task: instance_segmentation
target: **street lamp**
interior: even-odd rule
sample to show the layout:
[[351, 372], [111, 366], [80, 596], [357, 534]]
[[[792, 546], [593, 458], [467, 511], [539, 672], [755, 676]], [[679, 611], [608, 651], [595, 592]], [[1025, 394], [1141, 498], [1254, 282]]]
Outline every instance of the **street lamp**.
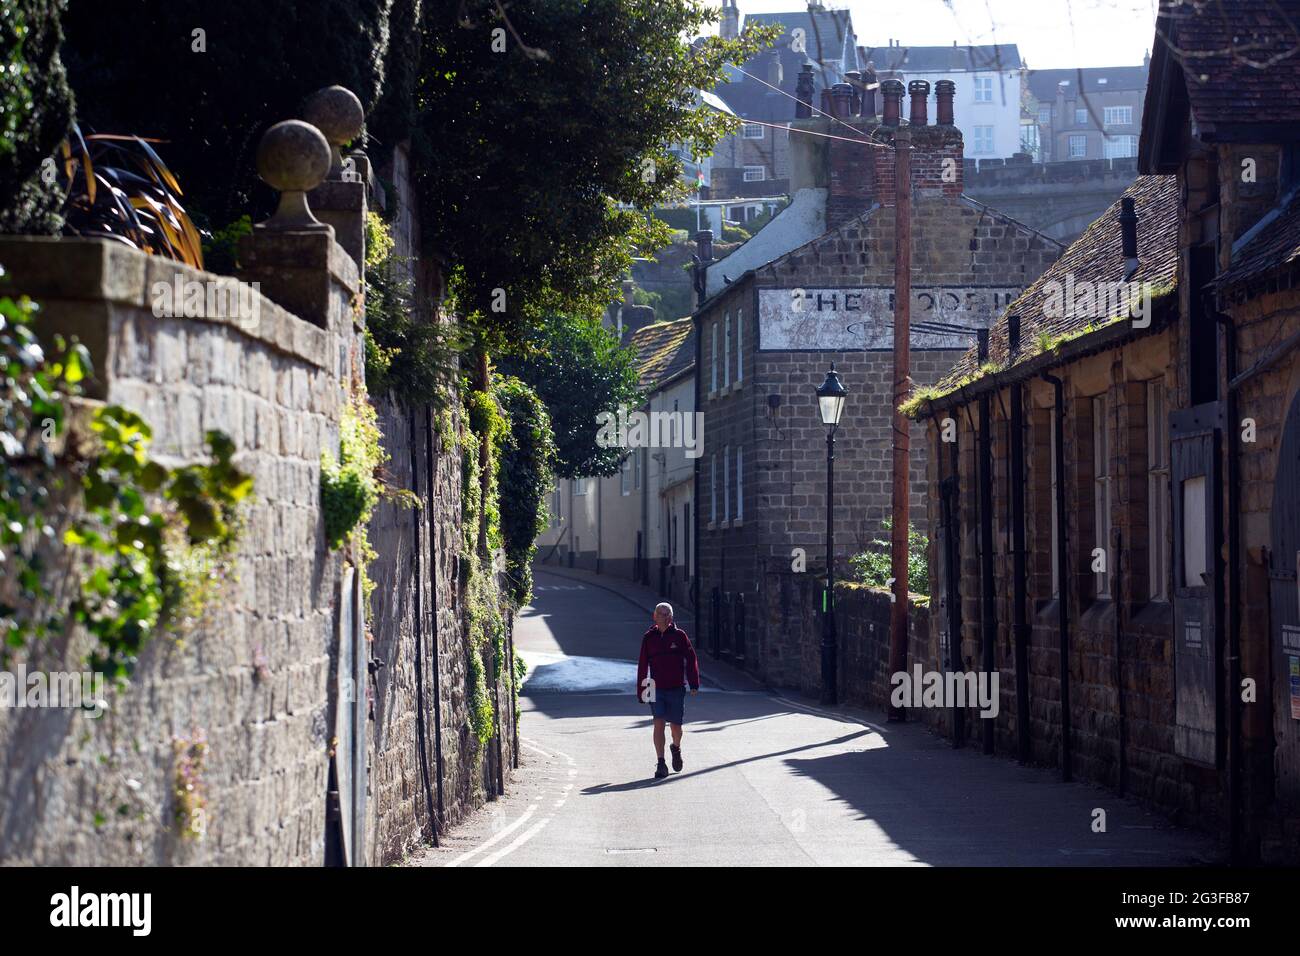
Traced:
[[821, 704], [836, 704], [837, 697], [836, 631], [834, 613], [834, 554], [833, 535], [834, 491], [833, 480], [834, 440], [848, 392], [842, 383], [832, 363], [825, 380], [816, 391], [821, 418], [828, 429], [827, 440], [826, 552], [827, 556], [826, 583], [823, 605], [823, 627], [821, 649], [822, 683]]

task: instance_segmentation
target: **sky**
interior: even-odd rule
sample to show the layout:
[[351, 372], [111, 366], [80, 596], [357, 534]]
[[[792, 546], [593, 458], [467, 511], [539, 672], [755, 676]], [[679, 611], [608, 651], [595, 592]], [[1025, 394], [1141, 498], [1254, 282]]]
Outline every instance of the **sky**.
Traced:
[[[1152, 45], [1157, 0], [910, 0], [873, 0], [822, 0], [827, 8], [848, 8], [860, 45], [886, 46], [891, 38], [906, 46], [950, 46], [955, 39], [959, 44], [1017, 43], [1022, 58], [1031, 69], [1140, 65]], [[793, 11], [806, 8], [806, 0], [736, 0], [743, 19], [746, 13]]]

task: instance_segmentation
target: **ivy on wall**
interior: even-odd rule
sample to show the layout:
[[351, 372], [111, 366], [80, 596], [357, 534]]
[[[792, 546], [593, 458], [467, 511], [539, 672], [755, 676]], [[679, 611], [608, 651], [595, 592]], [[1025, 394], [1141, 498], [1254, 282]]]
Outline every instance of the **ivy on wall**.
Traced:
[[68, 400], [79, 396], [82, 382], [91, 372], [89, 355], [83, 346], [57, 339], [48, 355], [31, 327], [38, 307], [27, 298], [0, 298], [0, 362], [5, 372], [0, 391], [0, 557], [4, 567], [0, 580], [0, 665], [79, 624], [94, 638], [89, 661], [95, 671], [118, 677], [129, 675], [145, 642], [162, 629], [181, 631], [200, 617], [207, 599], [221, 586], [240, 530], [238, 507], [252, 492], [252, 478], [232, 465], [233, 443], [222, 432], [208, 431], [206, 438], [211, 461], [172, 469], [150, 458], [151, 428], [138, 414], [117, 406], [99, 407], [90, 419], [87, 454], [68, 438]]
[[545, 529], [548, 519], [544, 498], [554, 483], [553, 467], [556, 451], [549, 413], [537, 393], [521, 380], [513, 377], [497, 377], [493, 392], [508, 418], [509, 428], [504, 438], [500, 467], [501, 504], [500, 518], [505, 560], [505, 570], [510, 597], [517, 608], [530, 602], [532, 590], [532, 573], [530, 564], [534, 554], [536, 537]]

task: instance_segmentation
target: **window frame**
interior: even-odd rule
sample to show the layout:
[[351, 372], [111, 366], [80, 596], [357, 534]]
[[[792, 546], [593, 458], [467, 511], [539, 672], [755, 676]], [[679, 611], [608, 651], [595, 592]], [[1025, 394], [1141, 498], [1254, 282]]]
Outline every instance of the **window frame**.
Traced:
[[1091, 397], [1093, 464], [1093, 542], [1089, 550], [1089, 568], [1092, 563], [1092, 551], [1099, 546], [1105, 553], [1104, 571], [1094, 573], [1094, 600], [1109, 600], [1112, 596], [1113, 566], [1110, 541], [1113, 524], [1112, 501], [1112, 488], [1113, 476], [1110, 472], [1111, 437], [1109, 433], [1109, 398], [1105, 393]]
[[[766, 128], [762, 124], [750, 122], [744, 122], [742, 132], [742, 138], [746, 140], [761, 140], [766, 138]], [[752, 135], [752, 130], [757, 130], [757, 135]]]
[[[1109, 128], [1115, 126], [1133, 126], [1133, 105], [1113, 105], [1103, 107], [1103, 128]], [[1116, 114], [1128, 117], [1123, 120], [1111, 120], [1112, 111]]]
[[989, 77], [976, 76], [973, 80], [974, 103], [993, 103], [993, 79]]
[[[766, 173], [766, 166], [760, 165], [747, 165], [743, 166], [742, 182], [763, 182], [767, 180]], [[756, 176], [751, 174], [757, 173]]]
[[[1083, 134], [1070, 134], [1067, 138], [1067, 158], [1072, 159], [1087, 159], [1087, 136]], [[1078, 153], [1075, 149], [1076, 143], [1082, 148]]]

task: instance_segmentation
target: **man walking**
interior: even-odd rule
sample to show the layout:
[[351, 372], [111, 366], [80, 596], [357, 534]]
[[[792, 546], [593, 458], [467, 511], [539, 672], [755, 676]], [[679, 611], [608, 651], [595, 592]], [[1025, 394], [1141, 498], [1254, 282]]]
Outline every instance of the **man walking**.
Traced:
[[699, 673], [696, 653], [686, 633], [674, 624], [672, 605], [660, 602], [653, 612], [654, 623], [643, 636], [637, 674], [638, 698], [650, 706], [654, 722], [653, 739], [657, 756], [656, 779], [669, 776], [664, 757], [665, 736], [664, 729], [665, 721], [671, 725], [673, 743], [671, 747], [673, 770], [679, 772], [683, 769], [681, 745], [685, 690], [688, 684], [693, 696], [699, 690]]

